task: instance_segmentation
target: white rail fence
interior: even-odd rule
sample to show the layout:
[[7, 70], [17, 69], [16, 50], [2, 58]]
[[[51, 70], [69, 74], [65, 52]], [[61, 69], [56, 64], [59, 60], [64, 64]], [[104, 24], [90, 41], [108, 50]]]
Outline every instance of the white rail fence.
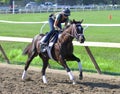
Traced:
[[[48, 21], [36, 22], [24, 22], [12, 21], [0, 20], [0, 23], [4, 23], [13, 24], [43, 24], [40, 30], [40, 33], [42, 33], [42, 31], [46, 24], [48, 24]], [[88, 28], [90, 26], [94, 27], [92, 26], [97, 27], [97, 26], [100, 27], [107, 26], [108, 27], [112, 26], [113, 27], [119, 27], [120, 25], [120, 24], [83, 24], [81, 25], [86, 27], [84, 29]]]
[[[24, 22], [12, 21], [0, 20], [0, 23], [4, 23], [17, 24], [47, 24], [48, 22], [49, 21], [36, 22]], [[120, 26], [120, 24], [81, 24], [84, 26], [116, 26], [114, 27]]]
[[[109, 47], [116, 48], [120, 48], [120, 43], [116, 43], [102, 42], [86, 42], [82, 44], [78, 43], [80, 42], [74, 41], [73, 40], [73, 44], [76, 45], [80, 46], [84, 46], [86, 50], [94, 65], [98, 73], [101, 74], [101, 71], [95, 59], [90, 50], [88, 46], [101, 47]], [[28, 38], [16, 37], [0, 36], [0, 41], [5, 41], [20, 42], [32, 42], [32, 38]], [[40, 33], [44, 27], [48, 22], [49, 21], [37, 22], [20, 22], [12, 21], [0, 20], [1, 23], [5, 23], [16, 24], [38, 24], [42, 23], [43, 25], [40, 30]], [[114, 26], [112, 27], [116, 26], [120, 26], [120, 24], [83, 24], [81, 25], [86, 26], [84, 30], [88, 27], [91, 26]], [[9, 60], [5, 54], [3, 49], [1, 45], [0, 44], [0, 49], [4, 55], [5, 55], [6, 59], [8, 62], [9, 64]]]
[[[120, 43], [116, 43], [102, 42], [86, 42], [83, 44], [77, 43], [79, 42], [74, 41], [73, 44], [76, 45], [85, 46], [89, 46], [104, 47], [109, 47], [120, 48]], [[47, 23], [48, 25], [48, 21], [36, 22], [24, 22], [12, 21], [0, 20], [0, 23], [17, 24], [43, 24], [40, 30], [40, 34]], [[14, 37], [0, 36], [0, 41], [10, 41], [25, 42], [30, 42], [33, 40], [30, 38], [24, 38]], [[119, 27], [120, 25], [120, 24], [83, 24], [81, 25], [86, 26], [85, 29], [89, 27], [90, 25], [90, 27], [93, 26], [103, 27], [103, 26], [107, 27], [105, 26], [109, 27], [113, 26], [111, 27]]]
[[[100, 47], [109, 47], [116, 48], [120, 48], [120, 43], [116, 43], [102, 42], [85, 42], [82, 44], [76, 41], [73, 41], [73, 44], [79, 46], [87, 46]], [[6, 41], [19, 42], [32, 42], [32, 38], [28, 38], [16, 37], [10, 37], [4, 36], [0, 36], [0, 41]]]

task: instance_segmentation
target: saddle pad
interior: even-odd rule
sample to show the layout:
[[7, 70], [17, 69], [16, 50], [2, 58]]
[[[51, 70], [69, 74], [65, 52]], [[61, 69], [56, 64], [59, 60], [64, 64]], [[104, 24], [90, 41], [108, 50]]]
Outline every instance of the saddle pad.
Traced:
[[54, 60], [52, 56], [52, 55], [51, 51], [54, 44], [54, 42], [50, 42], [48, 46], [47, 47], [47, 52], [49, 57]]

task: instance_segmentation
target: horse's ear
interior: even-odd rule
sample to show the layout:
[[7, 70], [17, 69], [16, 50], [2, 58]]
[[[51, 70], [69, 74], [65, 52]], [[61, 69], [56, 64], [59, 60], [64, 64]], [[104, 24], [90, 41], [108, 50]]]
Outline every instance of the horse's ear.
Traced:
[[73, 21], [74, 24], [76, 22], [74, 18]]
[[72, 24], [72, 20], [69, 20], [69, 23]]
[[83, 22], [83, 18], [80, 22], [81, 24]]

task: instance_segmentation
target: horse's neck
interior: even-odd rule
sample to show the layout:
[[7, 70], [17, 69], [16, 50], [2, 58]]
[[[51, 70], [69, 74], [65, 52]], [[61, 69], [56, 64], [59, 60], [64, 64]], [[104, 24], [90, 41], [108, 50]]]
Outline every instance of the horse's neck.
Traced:
[[65, 30], [63, 32], [60, 36], [58, 40], [61, 44], [66, 43], [67, 44], [68, 43], [72, 43], [73, 39], [73, 35], [71, 35], [72, 29], [70, 26], [69, 28], [68, 28]]

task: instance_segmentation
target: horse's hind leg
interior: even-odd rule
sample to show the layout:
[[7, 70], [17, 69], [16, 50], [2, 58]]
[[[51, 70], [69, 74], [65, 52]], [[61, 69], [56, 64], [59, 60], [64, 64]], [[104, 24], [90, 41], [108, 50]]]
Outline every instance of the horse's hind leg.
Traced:
[[42, 57], [43, 65], [41, 73], [42, 71], [42, 75], [43, 83], [47, 83], [46, 76], [45, 75], [46, 69], [48, 65], [48, 59], [44, 58], [44, 60]]
[[32, 55], [28, 56], [28, 58], [26, 62], [22, 76], [23, 81], [26, 77], [26, 73], [29, 66], [34, 57], [35, 57], [33, 53]]

